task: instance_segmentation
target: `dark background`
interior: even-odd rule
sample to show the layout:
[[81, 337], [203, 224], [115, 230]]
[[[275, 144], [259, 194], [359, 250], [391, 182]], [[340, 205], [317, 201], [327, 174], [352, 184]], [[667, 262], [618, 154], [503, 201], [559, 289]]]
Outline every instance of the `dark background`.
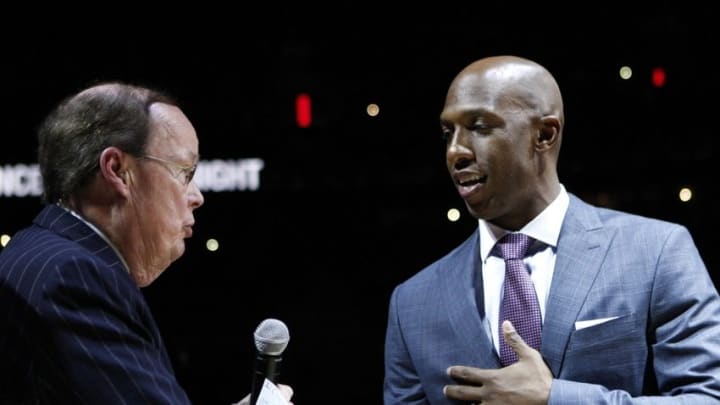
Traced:
[[[380, 404], [383, 378], [383, 345], [388, 299], [393, 287], [463, 241], [477, 225], [467, 214], [446, 172], [438, 119], [447, 86], [458, 71], [473, 60], [495, 54], [518, 54], [538, 61], [554, 73], [565, 96], [567, 122], [560, 165], [561, 180], [568, 190], [592, 203], [682, 223], [690, 229], [716, 283], [720, 285], [719, 254], [713, 249], [711, 232], [720, 225], [714, 205], [718, 129], [717, 24], [710, 13], [687, 2], [656, 2], [627, 9], [593, 2], [562, 9], [547, 5], [445, 2], [424, 8], [411, 4], [336, 3], [321, 8], [304, 5], [261, 4], [220, 8], [209, 5], [167, 9], [66, 10], [64, 15], [6, 14], [0, 41], [3, 79], [0, 165], [36, 162], [34, 128], [59, 99], [97, 80], [114, 79], [160, 87], [176, 95], [198, 132], [203, 160], [261, 157], [265, 162], [259, 191], [205, 193], [206, 205], [196, 212], [197, 226], [185, 254], [161, 278], [144, 290], [168, 345], [179, 378], [195, 404], [229, 404], [249, 392], [253, 357], [252, 332], [262, 320], [273, 316], [286, 322], [292, 336], [284, 357], [282, 381], [295, 387], [295, 404]], [[40, 207], [39, 198], [0, 198], [0, 233], [12, 234], [30, 221]], [[295, 127], [294, 98], [300, 91], [312, 94], [314, 115], [311, 129]], [[650, 78], [653, 67], [664, 67], [668, 78], [665, 87], [654, 88]], [[694, 200], [682, 204], [676, 196], [681, 186], [693, 187]], [[454, 206], [464, 213], [459, 222], [448, 223], [445, 212]], [[630, 81], [619, 80], [618, 69], [629, 64], [635, 73]], [[364, 111], [370, 101], [380, 104], [380, 116], [371, 119]], [[220, 240], [220, 250], [210, 253], [203, 248], [208, 237]]]

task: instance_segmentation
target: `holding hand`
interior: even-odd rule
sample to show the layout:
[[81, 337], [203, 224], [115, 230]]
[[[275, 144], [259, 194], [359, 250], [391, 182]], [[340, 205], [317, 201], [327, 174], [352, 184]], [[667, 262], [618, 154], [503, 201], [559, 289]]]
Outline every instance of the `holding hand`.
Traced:
[[464, 366], [454, 366], [447, 368], [448, 375], [462, 384], [444, 386], [444, 393], [447, 398], [468, 401], [476, 401], [484, 405], [501, 404], [533, 404], [544, 405], [548, 402], [553, 375], [543, 360], [539, 352], [526, 344], [508, 320], [502, 324], [504, 338], [508, 344], [518, 356], [519, 361], [501, 369], [482, 369]]
[[[279, 389], [284, 397], [288, 401], [288, 405], [294, 405], [290, 401], [293, 395], [293, 390], [290, 386], [282, 384], [277, 384], [278, 389]], [[231, 405], [250, 405], [251, 393], [246, 396], [239, 402]]]

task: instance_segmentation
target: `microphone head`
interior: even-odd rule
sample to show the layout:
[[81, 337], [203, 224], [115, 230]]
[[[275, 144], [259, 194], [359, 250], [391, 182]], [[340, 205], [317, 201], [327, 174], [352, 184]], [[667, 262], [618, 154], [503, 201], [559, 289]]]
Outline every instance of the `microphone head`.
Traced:
[[286, 347], [289, 341], [289, 331], [286, 325], [280, 320], [269, 318], [261, 322], [254, 332], [254, 340], [257, 351], [261, 354], [275, 356], [282, 354]]

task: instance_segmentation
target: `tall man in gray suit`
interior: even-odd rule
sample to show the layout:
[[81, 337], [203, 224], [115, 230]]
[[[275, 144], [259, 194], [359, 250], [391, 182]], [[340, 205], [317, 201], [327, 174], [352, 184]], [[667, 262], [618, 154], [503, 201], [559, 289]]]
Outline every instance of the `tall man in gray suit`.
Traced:
[[[85, 89], [61, 102], [49, 115], [39, 129], [39, 163], [43, 181], [45, 206], [30, 226], [18, 232], [0, 254], [0, 404], [190, 404], [189, 398], [176, 379], [160, 333], [140, 290], [154, 281], [185, 252], [185, 239], [193, 236], [194, 212], [205, 201], [193, 178], [199, 157], [198, 140], [194, 127], [172, 98], [150, 89], [119, 83], [104, 83]], [[281, 390], [289, 400], [293, 390], [283, 385]], [[249, 405], [249, 394], [240, 403]]]
[[[558, 177], [557, 164], [564, 124], [562, 95], [555, 80], [547, 70], [533, 61], [513, 56], [498, 56], [481, 59], [464, 68], [451, 83], [440, 118], [446, 141], [447, 168], [470, 213], [480, 222], [477, 230], [462, 244], [395, 288], [390, 301], [385, 350], [384, 404], [407, 404], [716, 404], [720, 403], [720, 298], [686, 227], [589, 205], [565, 190]], [[496, 244], [508, 234], [526, 234], [532, 242], [523, 260], [541, 325], [536, 349], [528, 344], [530, 337], [502, 316], [506, 267]], [[516, 362], [501, 363], [500, 348], [506, 343], [516, 355]], [[527, 309], [518, 324], [531, 318]]]

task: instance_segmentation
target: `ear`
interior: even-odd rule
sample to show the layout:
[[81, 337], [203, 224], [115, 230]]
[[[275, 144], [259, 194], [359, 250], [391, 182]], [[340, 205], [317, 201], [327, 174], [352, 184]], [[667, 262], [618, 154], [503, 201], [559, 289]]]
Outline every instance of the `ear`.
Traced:
[[99, 160], [100, 171], [103, 178], [107, 184], [121, 195], [127, 196], [129, 191], [129, 181], [130, 177], [129, 164], [129, 155], [116, 147], [109, 147], [102, 151]]
[[549, 115], [541, 118], [541, 126], [538, 132], [536, 140], [536, 148], [541, 151], [552, 149], [559, 142], [561, 127], [560, 121], [557, 116]]

